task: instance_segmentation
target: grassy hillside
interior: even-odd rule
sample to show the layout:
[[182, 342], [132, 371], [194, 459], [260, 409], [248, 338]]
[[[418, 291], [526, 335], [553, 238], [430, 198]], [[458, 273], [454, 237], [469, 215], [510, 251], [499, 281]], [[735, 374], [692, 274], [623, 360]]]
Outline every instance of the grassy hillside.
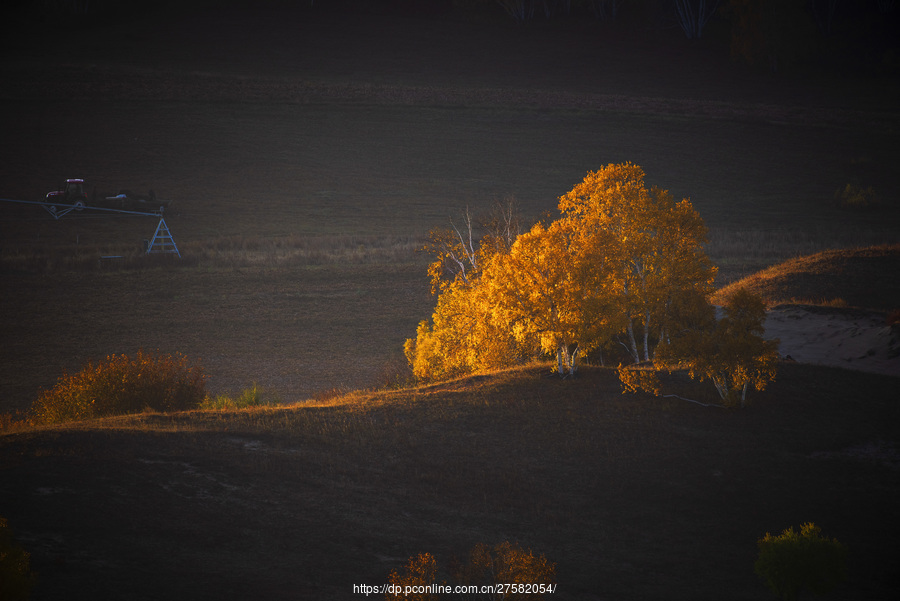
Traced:
[[736, 289], [744, 287], [758, 294], [770, 305], [786, 303], [827, 304], [890, 311], [900, 308], [900, 282], [896, 277], [900, 272], [900, 245], [894, 244], [860, 248], [834, 249], [796, 258], [777, 264], [734, 282], [720, 289], [714, 297], [714, 302], [720, 304]]
[[[777, 381], [745, 411], [729, 411], [675, 400], [621, 395], [613, 370], [587, 367], [575, 381], [542, 377], [547, 367], [529, 367], [412, 390], [354, 394], [314, 404], [240, 411], [136, 415], [0, 437], [0, 507], [40, 575], [34, 598], [353, 599], [353, 583], [380, 584], [411, 555], [431, 551], [445, 568], [477, 543], [515, 541], [556, 562], [559, 587], [554, 599], [771, 599], [752, 571], [758, 536], [812, 520], [850, 548], [850, 579], [835, 599], [891, 599], [900, 583], [892, 549], [900, 530], [894, 507], [900, 485], [895, 378], [791, 364], [783, 366]], [[712, 390], [693, 388], [684, 391], [704, 401]]]

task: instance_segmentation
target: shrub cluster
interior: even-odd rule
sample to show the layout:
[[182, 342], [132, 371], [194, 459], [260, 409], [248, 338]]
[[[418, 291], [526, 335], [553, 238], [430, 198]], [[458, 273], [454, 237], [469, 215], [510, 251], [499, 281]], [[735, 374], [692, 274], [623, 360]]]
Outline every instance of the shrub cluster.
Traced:
[[63, 376], [54, 388], [42, 392], [31, 408], [32, 420], [39, 425], [146, 411], [177, 411], [197, 408], [206, 398], [205, 376], [201, 367], [191, 366], [185, 356], [139, 351], [133, 358], [126, 355], [111, 355], [101, 362], [88, 364], [77, 374]]
[[835, 193], [835, 203], [838, 209], [847, 210], [862, 211], [875, 209], [881, 207], [881, 199], [872, 186], [865, 187], [858, 185], [849, 183], [843, 188], [839, 188]]
[[807, 523], [802, 526], [799, 533], [791, 527], [783, 531], [782, 535], [774, 536], [768, 533], [758, 541], [759, 554], [754, 569], [779, 599], [792, 600], [798, 599], [801, 591], [807, 590], [817, 596], [824, 595], [846, 579], [846, 548], [836, 540], [821, 536], [821, 529], [813, 523]]

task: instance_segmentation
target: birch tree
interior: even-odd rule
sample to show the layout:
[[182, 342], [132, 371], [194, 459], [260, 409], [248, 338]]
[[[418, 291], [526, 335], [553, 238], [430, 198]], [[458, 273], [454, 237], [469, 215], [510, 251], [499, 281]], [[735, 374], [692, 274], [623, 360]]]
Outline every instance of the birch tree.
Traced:
[[720, 0], [674, 0], [676, 18], [679, 25], [689, 39], [697, 39], [701, 38], [703, 29], [718, 7]]
[[501, 201], [495, 202], [490, 212], [476, 221], [467, 207], [460, 224], [451, 219], [449, 228], [439, 228], [431, 230], [428, 242], [423, 249], [434, 257], [428, 269], [432, 284], [432, 292], [437, 293], [445, 286], [458, 281], [467, 284], [474, 283], [480, 276], [481, 268], [494, 254], [508, 252], [521, 230], [522, 222], [514, 197], [509, 197]]
[[408, 340], [404, 351], [418, 379], [433, 380], [520, 363], [537, 355], [555, 355], [559, 374], [574, 374], [580, 356], [615, 339], [626, 349], [633, 362], [649, 368], [639, 372], [619, 371], [626, 389], [658, 391], [655, 369], [688, 369], [692, 377], [711, 380], [725, 402], [743, 405], [749, 385], [761, 391], [774, 376], [777, 357], [774, 344], [761, 339], [765, 307], [759, 299], [741, 291], [725, 307], [725, 317], [718, 321], [708, 300], [716, 272], [703, 248], [708, 230], [688, 199], [676, 202], [666, 190], [645, 187], [643, 169], [631, 163], [620, 163], [590, 173], [559, 201], [560, 217], [546, 225], [540, 223], [516, 237], [511, 212], [503, 212], [477, 244], [469, 217], [465, 228], [447, 230], [429, 270], [438, 299], [432, 319], [421, 322], [415, 339]]
[[601, 170], [588, 173], [584, 180], [560, 199], [559, 206], [564, 218], [581, 238], [590, 239], [602, 232], [612, 240], [605, 248], [603, 257], [595, 256], [596, 261], [602, 261], [602, 269], [613, 271], [606, 284], [617, 298], [613, 304], [620, 317], [614, 321], [625, 325], [618, 339], [635, 363], [652, 360], [655, 347], [673, 325], [674, 314], [672, 310], [684, 296], [709, 296], [716, 272], [702, 246], [706, 241], [707, 229], [688, 199], [676, 203], [667, 191], [654, 187], [648, 190], [644, 184], [644, 171], [633, 163], [609, 164]]
[[533, 17], [538, 6], [538, 0], [495, 0], [516, 23], [523, 23]]
[[739, 289], [728, 301], [724, 307], [724, 315], [716, 321], [711, 307], [704, 313], [700, 313], [700, 320], [693, 326], [673, 335], [670, 343], [663, 347], [656, 365], [660, 369], [686, 369], [691, 377], [712, 382], [721, 398], [727, 406], [745, 407], [747, 390], [751, 386], [760, 392], [776, 377], [778, 358], [778, 340], [767, 340], [763, 339], [766, 308], [761, 298], [744, 289]]
[[521, 361], [529, 352], [514, 336], [505, 323], [498, 322], [482, 279], [484, 266], [490, 263], [494, 257], [508, 253], [519, 232], [520, 220], [513, 198], [495, 204], [493, 210], [477, 224], [467, 209], [460, 225], [452, 222], [450, 228], [433, 230], [425, 250], [435, 256], [428, 269], [433, 293], [439, 296], [431, 320], [420, 321], [415, 338], [406, 340], [404, 347], [406, 357], [417, 379], [425, 381], [448, 379], [470, 372], [508, 366]]
[[555, 221], [548, 228], [538, 223], [528, 232], [519, 236], [508, 253], [497, 255], [485, 271], [483, 281], [494, 316], [494, 323], [505, 324], [520, 345], [526, 348], [537, 346], [542, 352], [556, 356], [558, 374], [574, 375], [579, 356], [589, 351], [612, 333], [615, 326], [613, 321], [618, 314], [611, 306], [613, 300], [608, 283], [613, 271], [604, 268], [601, 258], [609, 248], [611, 240], [601, 232], [590, 238], [579, 237], [567, 221]]
[[521, 362], [526, 353], [505, 324], [496, 322], [490, 303], [486, 301], [485, 289], [480, 280], [467, 284], [457, 281], [445, 287], [441, 292], [431, 319], [422, 321], [417, 328], [416, 337], [405, 342], [404, 352], [416, 378], [422, 381], [445, 380], [478, 371], [494, 369], [509, 366]]

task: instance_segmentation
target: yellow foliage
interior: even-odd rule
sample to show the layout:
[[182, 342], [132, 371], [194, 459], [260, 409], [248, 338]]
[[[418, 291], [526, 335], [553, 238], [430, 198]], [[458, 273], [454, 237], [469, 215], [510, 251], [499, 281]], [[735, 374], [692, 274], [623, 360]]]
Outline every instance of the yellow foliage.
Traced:
[[433, 233], [430, 249], [437, 258], [429, 267], [433, 290], [440, 294], [431, 322], [421, 322], [415, 340], [408, 340], [404, 350], [417, 378], [427, 380], [441, 379], [479, 370], [506, 366], [540, 353], [557, 355], [560, 373], [573, 373], [579, 355], [622, 335], [634, 362], [649, 361], [654, 348], [672, 332], [683, 328], [680, 308], [711, 293], [715, 270], [703, 249], [707, 229], [687, 198], [676, 204], [669, 193], [658, 188], [646, 189], [641, 167], [625, 162], [588, 173], [584, 180], [559, 199], [560, 218], [547, 225], [537, 224], [511, 242], [509, 226], [502, 235], [489, 234], [477, 244], [473, 241], [471, 219], [466, 215], [467, 228]]
[[678, 326], [673, 320], [672, 308], [682, 296], [709, 296], [716, 271], [703, 249], [708, 229], [687, 198], [677, 203], [667, 191], [654, 187], [648, 190], [644, 184], [644, 171], [632, 163], [610, 164], [601, 170], [588, 173], [584, 180], [559, 199], [559, 209], [580, 241], [577, 247], [591, 253], [586, 259], [594, 271], [601, 270], [608, 274], [605, 281], [609, 293], [616, 296], [615, 307], [627, 337], [627, 345], [635, 363], [651, 360], [651, 345], [663, 338], [664, 332]]
[[[435, 601], [439, 599], [440, 595], [429, 591], [429, 587], [436, 584], [437, 566], [435, 558], [429, 553], [422, 553], [409, 559], [404, 573], [400, 574], [396, 571], [392, 571], [388, 579], [389, 589], [385, 594], [386, 600], [393, 601], [400, 598], [410, 601]], [[405, 595], [404, 591], [415, 591]], [[401, 592], [395, 595], [396, 590]]]
[[809, 522], [802, 525], [799, 533], [792, 527], [785, 530], [778, 537], [768, 533], [757, 541], [759, 553], [753, 569], [766, 583], [775, 595], [782, 599], [790, 600], [799, 599], [802, 591], [807, 590], [815, 596], [825, 595], [844, 581], [847, 576], [847, 549], [836, 539], [830, 539], [821, 535], [821, 528], [813, 523]]
[[509, 253], [496, 255], [486, 269], [483, 278], [489, 302], [494, 306], [498, 323], [505, 324], [521, 344], [536, 344], [544, 353], [558, 353], [565, 361], [570, 372], [574, 372], [576, 353], [587, 352], [613, 332], [611, 317], [614, 313], [606, 279], [609, 275], [590, 260], [597, 247], [579, 248], [580, 240], [567, 221], [556, 221], [546, 228], [540, 223], [517, 238]]
[[478, 282], [469, 286], [458, 281], [445, 286], [440, 295], [430, 324], [424, 321], [419, 324], [416, 340], [407, 340], [404, 348], [406, 356], [416, 378], [423, 381], [444, 380], [475, 371], [488, 370], [510, 365], [520, 361], [522, 357], [522, 348], [516, 341], [509, 329], [496, 322], [490, 303], [486, 301], [483, 286]]
[[664, 368], [685, 367], [692, 378], [712, 381], [725, 404], [735, 406], [745, 404], [747, 387], [752, 386], [760, 392], [776, 377], [778, 363], [777, 340], [763, 340], [766, 307], [761, 298], [742, 288], [733, 293], [724, 308], [724, 317], [700, 329], [690, 330], [673, 339], [658, 359], [657, 366]]
[[622, 393], [636, 393], [640, 391], [644, 391], [657, 396], [661, 395], [661, 385], [658, 376], [658, 371], [654, 369], [624, 367], [620, 365], [616, 371], [623, 388]]
[[466, 563], [458, 566], [454, 571], [454, 576], [461, 584], [478, 586], [493, 585], [498, 583], [535, 585], [529, 593], [518, 592], [514, 589], [499, 591], [491, 598], [504, 600], [521, 599], [545, 599], [552, 598], [552, 586], [555, 582], [555, 564], [542, 555], [537, 556], [529, 549], [523, 549], [518, 545], [507, 541], [491, 547], [482, 543], [477, 544], [471, 551]]
[[451, 571], [457, 586], [448, 585], [446, 581], [438, 582], [437, 562], [429, 552], [410, 557], [403, 573], [392, 571], [389, 577], [385, 597], [389, 601], [393, 601], [399, 598], [420, 601], [435, 601], [441, 598], [450, 598], [450, 590], [457, 590], [454, 596], [462, 595], [466, 598], [487, 598], [499, 600], [530, 599], [550, 599], [555, 591], [555, 564], [542, 555], [537, 556], [529, 549], [524, 549], [515, 543], [504, 542], [491, 547], [480, 542], [470, 552], [466, 562], [453, 564]]

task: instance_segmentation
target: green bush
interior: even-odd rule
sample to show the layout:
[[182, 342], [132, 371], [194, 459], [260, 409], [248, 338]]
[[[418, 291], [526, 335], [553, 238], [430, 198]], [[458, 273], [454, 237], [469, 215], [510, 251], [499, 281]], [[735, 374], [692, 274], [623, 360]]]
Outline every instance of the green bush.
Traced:
[[835, 193], [835, 199], [836, 205], [839, 209], [861, 211], [869, 210], [877, 208], [882, 204], [879, 196], [871, 186], [865, 188], [860, 185], [849, 183], [843, 188], [839, 188]]
[[111, 355], [97, 364], [89, 363], [76, 375], [64, 375], [54, 388], [43, 392], [31, 407], [32, 421], [37, 424], [47, 424], [146, 411], [177, 411], [197, 408], [206, 397], [205, 378], [202, 368], [189, 365], [187, 358], [181, 355], [156, 354], [139, 351], [134, 358], [124, 355]]
[[798, 599], [800, 592], [805, 589], [818, 596], [826, 593], [846, 579], [846, 548], [836, 540], [822, 537], [820, 528], [811, 522], [802, 526], [799, 533], [791, 527], [778, 536], [774, 536], [768, 533], [758, 541], [759, 554], [754, 566], [755, 573], [764, 579], [776, 596], [787, 601]]
[[4, 601], [15, 601], [28, 599], [30, 591], [34, 584], [35, 577], [30, 568], [30, 554], [23, 549], [15, 542], [4, 518], [0, 517], [0, 598]]
[[276, 405], [280, 403], [282, 399], [276, 393], [254, 383], [250, 388], [244, 389], [238, 397], [234, 398], [224, 395], [218, 395], [214, 398], [207, 397], [199, 406], [200, 409], [209, 410], [226, 410], [265, 405]]

